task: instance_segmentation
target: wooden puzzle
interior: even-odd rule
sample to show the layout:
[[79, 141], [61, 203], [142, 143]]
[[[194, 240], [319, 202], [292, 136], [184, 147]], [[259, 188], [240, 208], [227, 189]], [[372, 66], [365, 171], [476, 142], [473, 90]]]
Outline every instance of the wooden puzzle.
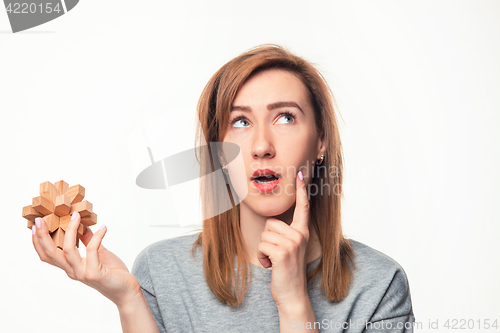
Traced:
[[[97, 223], [97, 215], [92, 211], [93, 205], [89, 202], [83, 199], [85, 195], [85, 188], [80, 185], [70, 186], [62, 180], [53, 184], [48, 181], [40, 184], [40, 196], [34, 197], [31, 205], [23, 207], [22, 212], [22, 217], [28, 220], [27, 226], [30, 230], [35, 223], [35, 218], [40, 217], [44, 220], [49, 230], [49, 232], [55, 244], [58, 248], [63, 249], [63, 242], [66, 228], [71, 220], [71, 216], [75, 211], [79, 213], [81, 217], [80, 224], [78, 228], [78, 234], [83, 235], [88, 227]], [[77, 236], [76, 241], [76, 246], [79, 247], [79, 239]]]

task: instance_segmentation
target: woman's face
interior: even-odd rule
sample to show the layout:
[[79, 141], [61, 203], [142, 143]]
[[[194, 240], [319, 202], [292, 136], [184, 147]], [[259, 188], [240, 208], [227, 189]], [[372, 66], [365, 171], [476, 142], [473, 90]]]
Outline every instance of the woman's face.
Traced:
[[[250, 77], [239, 90], [234, 100], [224, 141], [239, 145], [243, 159], [236, 159], [228, 164], [229, 176], [236, 192], [242, 201], [241, 204], [247, 206], [261, 216], [274, 216], [284, 213], [295, 204], [295, 178], [298, 171], [302, 171], [306, 185], [310, 182], [315, 161], [326, 150], [316, 129], [313, 108], [310, 102], [307, 88], [297, 76], [285, 70], [279, 69], [269, 69]], [[264, 168], [276, 173], [278, 177], [253, 179], [257, 175], [262, 175]]]

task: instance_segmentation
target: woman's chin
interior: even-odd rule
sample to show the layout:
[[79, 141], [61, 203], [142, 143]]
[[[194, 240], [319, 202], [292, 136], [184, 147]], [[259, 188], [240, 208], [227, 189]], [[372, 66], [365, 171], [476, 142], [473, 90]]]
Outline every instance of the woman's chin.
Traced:
[[261, 216], [266, 217], [272, 217], [280, 215], [285, 211], [287, 210], [282, 210], [271, 209], [267, 210], [259, 210], [255, 211]]
[[262, 216], [271, 217], [276, 216], [285, 213], [289, 207], [281, 200], [266, 199], [260, 200], [253, 200], [250, 206], [256, 213]]

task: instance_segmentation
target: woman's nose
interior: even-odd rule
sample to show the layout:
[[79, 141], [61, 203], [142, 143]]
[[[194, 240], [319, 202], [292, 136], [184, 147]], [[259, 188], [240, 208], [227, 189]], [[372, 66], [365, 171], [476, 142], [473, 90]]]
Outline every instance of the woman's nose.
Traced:
[[254, 132], [254, 137], [252, 149], [252, 156], [255, 158], [270, 158], [274, 157], [275, 153], [274, 146], [272, 140], [272, 136], [269, 130], [263, 126]]

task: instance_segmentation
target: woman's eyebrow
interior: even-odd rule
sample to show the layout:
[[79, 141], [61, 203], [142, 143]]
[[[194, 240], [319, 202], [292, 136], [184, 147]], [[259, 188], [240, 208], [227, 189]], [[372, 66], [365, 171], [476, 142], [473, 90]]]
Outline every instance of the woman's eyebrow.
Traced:
[[[267, 110], [271, 110], [284, 107], [293, 107], [297, 108], [305, 115], [304, 111], [303, 111], [297, 103], [292, 101], [282, 101], [273, 103], [267, 105]], [[239, 110], [240, 111], [250, 112], [252, 111], [250, 107], [248, 106], [231, 106], [231, 111]]]

